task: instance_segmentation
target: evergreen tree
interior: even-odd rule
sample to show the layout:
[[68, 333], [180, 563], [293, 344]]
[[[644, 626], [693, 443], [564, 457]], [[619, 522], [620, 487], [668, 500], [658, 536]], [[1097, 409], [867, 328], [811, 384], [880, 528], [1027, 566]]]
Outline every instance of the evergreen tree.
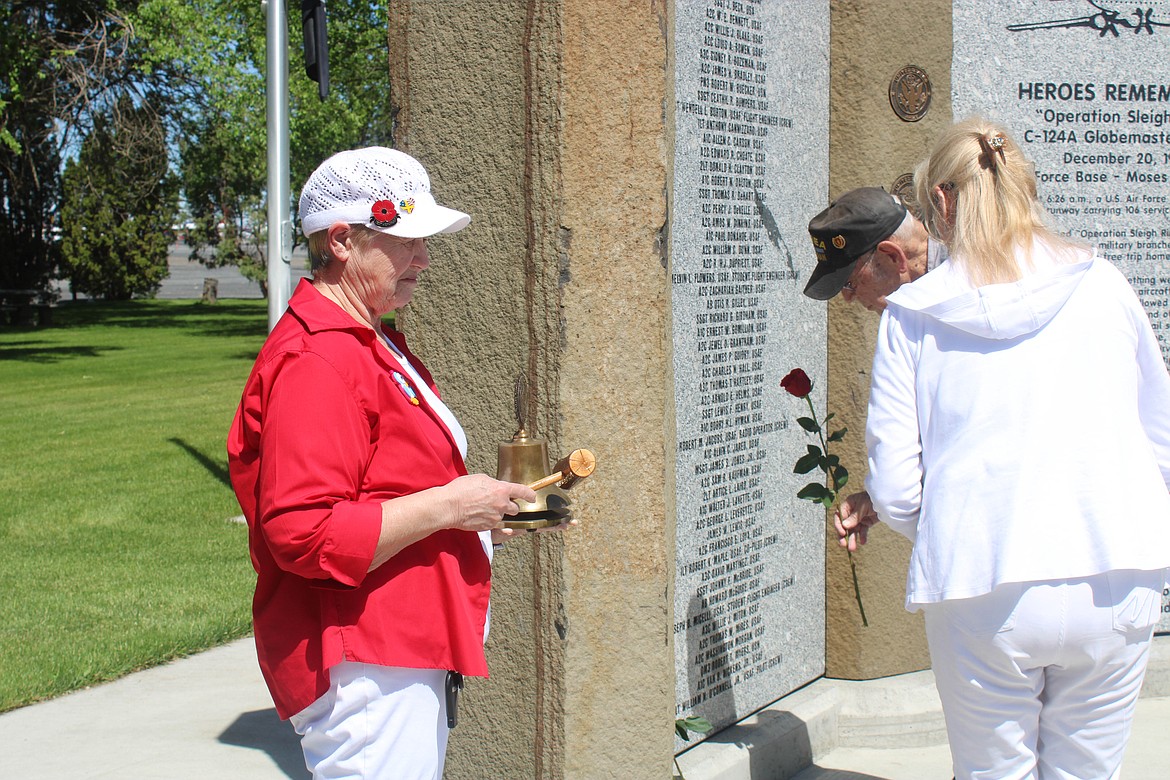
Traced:
[[43, 2], [0, 0], [0, 128], [0, 287], [47, 290], [60, 257], [54, 229], [60, 198], [60, 163], [65, 151], [89, 130], [95, 115], [103, 114], [118, 119], [114, 108], [121, 98], [129, 96], [135, 105], [154, 104], [159, 86], [170, 92], [172, 83], [165, 70], [142, 70], [130, 46], [134, 34], [128, 16], [137, 4], [136, 0], [50, 0]]
[[49, 142], [54, 129], [51, 116], [34, 112], [22, 112], [6, 118], [4, 130], [7, 134], [6, 143], [0, 144], [0, 288], [47, 290], [59, 255], [52, 228], [58, 200], [59, 158], [56, 146]]
[[122, 104], [117, 122], [105, 117], [98, 117], [90, 134], [83, 140], [77, 160], [67, 164], [63, 176], [64, 195], [61, 212], [63, 262], [73, 291], [96, 297], [122, 300], [137, 296], [153, 296], [167, 273], [167, 252], [171, 237], [171, 225], [178, 212], [177, 182], [169, 170], [165, 130], [159, 116], [150, 109]]

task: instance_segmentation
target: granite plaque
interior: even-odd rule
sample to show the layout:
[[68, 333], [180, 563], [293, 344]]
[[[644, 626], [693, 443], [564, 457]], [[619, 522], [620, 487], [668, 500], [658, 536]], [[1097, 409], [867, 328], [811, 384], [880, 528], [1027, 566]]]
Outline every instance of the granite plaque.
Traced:
[[[1095, 246], [1127, 276], [1147, 309], [1165, 355], [1170, 358], [1170, 1], [1161, 0], [1126, 3], [1115, 0], [955, 0], [954, 10], [953, 109], [956, 119], [978, 114], [1004, 122], [1036, 165], [1040, 198], [1063, 231]], [[1170, 631], [1170, 594], [1164, 594], [1160, 631]]]
[[823, 414], [827, 307], [801, 294], [815, 260], [806, 229], [808, 219], [828, 203], [828, 2], [779, 3], [756, 0], [678, 0], [675, 5], [675, 142], [669, 243], [675, 412], [676, 581], [674, 634], [677, 676], [677, 714], [705, 716], [719, 730], [824, 673], [824, 510], [794, 496], [808, 480], [791, 472], [809, 440], [794, 421], [808, 409], [780, 388], [779, 381], [791, 368], [802, 367], [817, 383], [813, 396]]

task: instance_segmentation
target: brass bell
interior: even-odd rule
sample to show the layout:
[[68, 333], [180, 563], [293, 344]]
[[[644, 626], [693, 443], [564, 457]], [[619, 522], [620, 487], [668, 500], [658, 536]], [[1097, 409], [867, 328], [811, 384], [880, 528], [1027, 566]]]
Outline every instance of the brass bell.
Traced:
[[519, 514], [504, 519], [504, 527], [529, 530], [558, 525], [570, 518], [569, 500], [564, 491], [580, 479], [589, 476], [595, 468], [595, 459], [590, 451], [579, 449], [557, 462], [554, 468], [549, 468], [547, 442], [543, 439], [529, 435], [525, 425], [527, 414], [527, 396], [524, 376], [518, 376], [515, 388], [515, 407], [518, 429], [510, 441], [499, 444], [497, 479], [525, 484], [537, 492], [536, 502], [516, 501], [520, 508]]
[[[497, 479], [530, 485], [539, 481], [550, 473], [546, 440], [529, 436], [522, 426], [510, 441], [499, 443]], [[516, 500], [521, 510], [517, 515], [503, 518], [505, 527], [523, 529], [535, 529], [557, 525], [569, 518], [569, 499], [555, 481], [536, 490], [537, 496], [536, 502]]]

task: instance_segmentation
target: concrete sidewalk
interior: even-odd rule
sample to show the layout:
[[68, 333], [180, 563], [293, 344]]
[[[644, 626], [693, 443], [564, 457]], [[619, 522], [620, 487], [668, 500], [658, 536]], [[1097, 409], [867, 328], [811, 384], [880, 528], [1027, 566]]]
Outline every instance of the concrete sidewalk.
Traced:
[[[253, 641], [249, 638], [103, 685], [0, 715], [3, 776], [33, 780], [304, 780], [310, 776], [304, 767], [298, 740], [290, 725], [278, 719], [258, 669]], [[951, 777], [949, 755], [938, 725], [942, 721], [929, 671], [860, 683], [821, 679], [791, 697], [834, 702], [830, 720], [808, 715], [808, 711], [781, 701], [710, 741], [705, 747], [749, 754], [736, 770], [723, 761], [697, 762], [698, 752], [679, 756], [688, 780], [719, 778], [774, 778], [780, 763], [751, 739], [736, 739], [737, 730], [750, 734], [753, 720], [777, 722], [803, 712], [805, 732], [833, 730], [828, 749], [812, 750], [812, 765], [795, 776], [798, 780], [944, 780]], [[1170, 694], [1170, 636], [1157, 639], [1146, 690], [1149, 695], [1139, 702], [1134, 731], [1124, 766], [1124, 780], [1164, 780], [1170, 777]]]
[[3, 777], [39, 780], [229, 780], [236, 778], [255, 780], [303, 780], [308, 777], [298, 739], [289, 724], [278, 719], [257, 664], [253, 640], [249, 638], [169, 664], [136, 673], [117, 681], [0, 715]]

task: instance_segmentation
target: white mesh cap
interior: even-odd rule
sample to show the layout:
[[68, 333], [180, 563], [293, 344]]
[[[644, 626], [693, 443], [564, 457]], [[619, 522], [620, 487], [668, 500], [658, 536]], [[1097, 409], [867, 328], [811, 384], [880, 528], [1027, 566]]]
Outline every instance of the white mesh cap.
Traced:
[[374, 230], [406, 238], [423, 238], [439, 233], [459, 231], [470, 222], [470, 215], [438, 205], [431, 194], [429, 178], [423, 166], [411, 156], [397, 150], [381, 147], [369, 147], [336, 153], [319, 166], [304, 185], [299, 203], [299, 214], [303, 233], [306, 237], [327, 228], [335, 222], [363, 225]]

